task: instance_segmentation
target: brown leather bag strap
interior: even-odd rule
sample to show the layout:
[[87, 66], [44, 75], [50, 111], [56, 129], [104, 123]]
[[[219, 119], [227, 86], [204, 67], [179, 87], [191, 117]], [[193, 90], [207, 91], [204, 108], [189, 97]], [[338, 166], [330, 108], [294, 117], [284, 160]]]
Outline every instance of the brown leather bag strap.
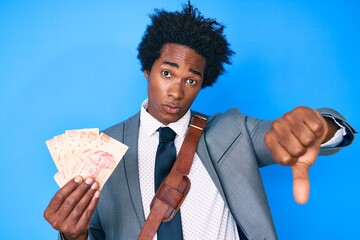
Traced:
[[153, 239], [162, 221], [170, 221], [175, 215], [180, 208], [181, 205], [185, 199], [190, 187], [190, 181], [187, 176], [190, 171], [197, 146], [207, 122], [206, 116], [196, 113], [192, 118], [186, 135], [177, 158], [169, 174], [160, 186], [155, 194], [150, 207], [150, 212], [138, 237], [138, 240], [149, 240]]

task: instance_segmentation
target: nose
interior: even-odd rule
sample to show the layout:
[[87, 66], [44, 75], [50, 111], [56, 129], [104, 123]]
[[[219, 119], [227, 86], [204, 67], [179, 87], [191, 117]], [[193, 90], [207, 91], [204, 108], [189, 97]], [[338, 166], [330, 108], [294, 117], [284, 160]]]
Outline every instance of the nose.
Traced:
[[184, 96], [184, 87], [182, 83], [182, 81], [178, 80], [174, 81], [173, 81], [169, 88], [168, 94], [174, 98], [175, 99], [182, 99]]

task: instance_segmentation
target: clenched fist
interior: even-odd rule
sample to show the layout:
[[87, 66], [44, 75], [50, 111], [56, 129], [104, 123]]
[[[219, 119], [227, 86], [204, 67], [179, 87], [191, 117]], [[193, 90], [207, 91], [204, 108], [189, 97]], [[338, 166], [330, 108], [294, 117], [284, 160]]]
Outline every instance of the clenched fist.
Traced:
[[339, 128], [333, 120], [325, 118], [317, 111], [306, 107], [298, 107], [274, 121], [270, 130], [265, 135], [264, 140], [266, 145], [271, 153], [274, 160], [280, 164], [285, 165], [291, 165], [293, 176], [293, 186], [294, 198], [298, 203], [303, 204], [307, 202], [310, 189], [310, 184], [308, 174], [309, 168], [316, 160], [319, 154], [321, 144], [331, 139]]

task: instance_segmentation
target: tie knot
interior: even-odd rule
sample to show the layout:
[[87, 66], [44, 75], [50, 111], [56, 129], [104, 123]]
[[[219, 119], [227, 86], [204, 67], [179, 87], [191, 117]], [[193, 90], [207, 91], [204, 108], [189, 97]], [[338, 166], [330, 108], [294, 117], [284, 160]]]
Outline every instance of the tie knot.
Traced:
[[159, 141], [162, 142], [173, 142], [175, 138], [176, 134], [171, 128], [167, 127], [162, 127], [160, 128], [159, 129]]

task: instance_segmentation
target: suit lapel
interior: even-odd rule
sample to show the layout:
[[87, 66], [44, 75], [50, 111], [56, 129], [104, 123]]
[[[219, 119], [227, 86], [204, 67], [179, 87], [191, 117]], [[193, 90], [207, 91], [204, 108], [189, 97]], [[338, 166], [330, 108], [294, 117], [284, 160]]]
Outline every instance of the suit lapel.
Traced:
[[124, 126], [124, 133], [123, 131], [124, 139], [124, 143], [129, 146], [128, 152], [125, 155], [123, 160], [124, 160], [125, 171], [128, 187], [134, 208], [139, 222], [141, 226], [144, 224], [145, 218], [142, 202], [139, 178], [138, 161], [138, 141], [140, 118], [140, 114], [138, 113], [127, 121]]
[[210, 157], [209, 154], [206, 144], [204, 134], [206, 133], [203, 133], [200, 140], [196, 151], [203, 164], [210, 176], [221, 195], [224, 201], [227, 203], [223, 189], [221, 185], [220, 181]]

